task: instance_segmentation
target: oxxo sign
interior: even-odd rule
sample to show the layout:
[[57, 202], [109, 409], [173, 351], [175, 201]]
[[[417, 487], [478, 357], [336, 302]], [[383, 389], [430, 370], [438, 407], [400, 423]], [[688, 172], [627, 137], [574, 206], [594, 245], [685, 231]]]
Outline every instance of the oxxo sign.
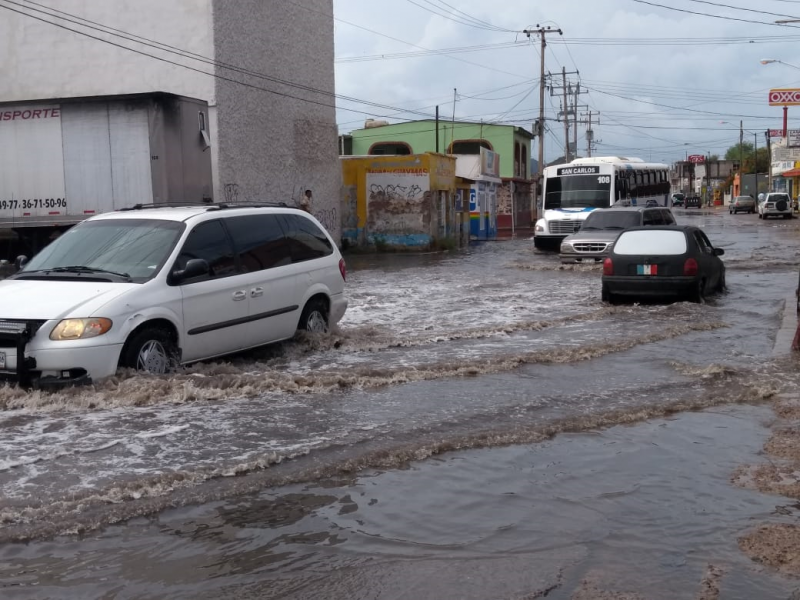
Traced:
[[800, 105], [800, 89], [796, 88], [792, 88], [790, 89], [772, 89], [769, 93], [769, 106], [796, 106]]

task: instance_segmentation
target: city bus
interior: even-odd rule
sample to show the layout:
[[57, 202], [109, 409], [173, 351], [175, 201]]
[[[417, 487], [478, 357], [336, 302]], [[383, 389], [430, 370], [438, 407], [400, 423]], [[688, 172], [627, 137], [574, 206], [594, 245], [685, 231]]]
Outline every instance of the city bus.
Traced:
[[617, 203], [634, 206], [662, 206], [671, 207], [671, 188], [669, 180], [669, 166], [664, 164], [647, 163], [637, 158], [609, 157], [578, 158], [569, 163], [545, 167], [543, 175], [542, 196], [539, 202], [539, 218], [535, 224], [534, 239], [535, 247], [545, 249], [557, 249], [564, 238], [578, 231], [590, 212], [599, 208], [608, 208]]

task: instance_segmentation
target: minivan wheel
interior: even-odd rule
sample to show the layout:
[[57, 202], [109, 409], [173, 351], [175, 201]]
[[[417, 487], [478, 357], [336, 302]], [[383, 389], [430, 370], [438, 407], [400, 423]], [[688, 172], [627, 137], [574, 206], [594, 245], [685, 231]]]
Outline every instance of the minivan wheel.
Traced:
[[309, 302], [304, 309], [297, 329], [301, 331], [306, 331], [310, 333], [326, 333], [328, 330], [328, 312], [325, 303], [318, 299]]
[[131, 335], [124, 347], [120, 362], [121, 366], [155, 375], [162, 375], [171, 371], [177, 365], [177, 348], [171, 335], [163, 329], [155, 327], [147, 327]]

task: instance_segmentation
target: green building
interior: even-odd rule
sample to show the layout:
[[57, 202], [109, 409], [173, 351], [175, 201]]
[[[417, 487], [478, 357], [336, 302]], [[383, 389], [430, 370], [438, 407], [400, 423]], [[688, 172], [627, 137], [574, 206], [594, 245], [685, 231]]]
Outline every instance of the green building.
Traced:
[[458, 122], [439, 121], [438, 132], [435, 120], [424, 120], [393, 124], [383, 121], [367, 120], [363, 129], [353, 131], [347, 136], [343, 136], [340, 146], [344, 155], [364, 156], [407, 155], [432, 152], [460, 155], [479, 155], [481, 146], [500, 154], [500, 174], [503, 184], [498, 188], [497, 201], [497, 224], [499, 233], [508, 235], [511, 231], [530, 229], [535, 218], [532, 193], [532, 176], [530, 169], [532, 134], [520, 127], [476, 122]]

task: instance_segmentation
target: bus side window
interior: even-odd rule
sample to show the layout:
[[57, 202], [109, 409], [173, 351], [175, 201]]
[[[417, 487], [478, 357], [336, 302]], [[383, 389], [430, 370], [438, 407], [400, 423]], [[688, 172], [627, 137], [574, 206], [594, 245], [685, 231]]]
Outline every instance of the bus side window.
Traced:
[[631, 197], [636, 197], [638, 193], [637, 176], [636, 172], [625, 172], [628, 177], [628, 192]]

